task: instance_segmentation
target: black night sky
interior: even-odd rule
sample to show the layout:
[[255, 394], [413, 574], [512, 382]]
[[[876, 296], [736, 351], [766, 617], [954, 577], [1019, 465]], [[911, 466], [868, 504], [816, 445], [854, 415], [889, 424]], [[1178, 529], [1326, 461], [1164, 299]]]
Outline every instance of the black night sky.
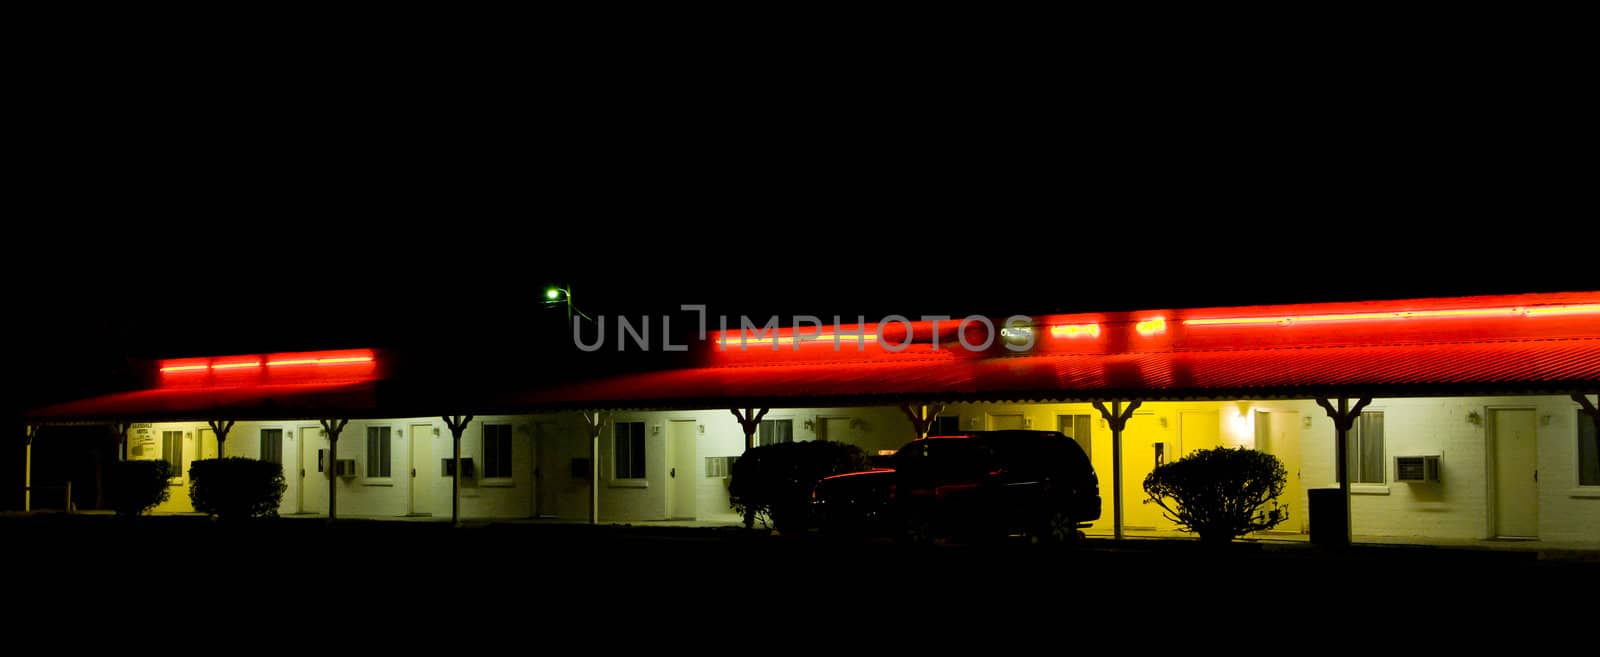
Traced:
[[[785, 77], [809, 66], [790, 61], [741, 80], [690, 79], [637, 62], [590, 62], [615, 74], [551, 73], [517, 86], [487, 71], [444, 71], [435, 66], [296, 69], [306, 61], [231, 61], [225, 75], [144, 75], [123, 56], [58, 62], [74, 76], [41, 76], [28, 104], [30, 137], [18, 152], [4, 265], [10, 418], [24, 407], [116, 388], [139, 358], [371, 346], [447, 355], [459, 349], [571, 352], [561, 316], [539, 303], [546, 284], [570, 284], [579, 307], [592, 314], [659, 314], [693, 302], [730, 315], [1012, 314], [1582, 289], [1597, 288], [1589, 203], [1575, 201], [1588, 184], [1566, 162], [1579, 107], [1534, 88], [1522, 72], [1498, 82], [1522, 88], [1517, 101], [1484, 102], [1478, 95], [1497, 73], [1477, 67], [1453, 80], [1435, 70], [1424, 88], [1397, 74], [1330, 101], [1326, 79], [1193, 76], [1158, 66], [1159, 77], [1081, 79], [1104, 94], [1045, 94], [1023, 73], [904, 75], [887, 85], [870, 74]], [[151, 53], [189, 67], [193, 56]]]

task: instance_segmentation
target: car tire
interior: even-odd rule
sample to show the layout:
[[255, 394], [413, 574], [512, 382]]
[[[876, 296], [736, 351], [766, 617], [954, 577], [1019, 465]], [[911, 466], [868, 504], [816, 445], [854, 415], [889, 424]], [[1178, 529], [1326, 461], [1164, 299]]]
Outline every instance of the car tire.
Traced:
[[1044, 544], [1060, 545], [1074, 543], [1082, 536], [1077, 527], [1077, 522], [1070, 512], [1064, 509], [1057, 508], [1049, 510], [1040, 521], [1038, 527], [1032, 536], [1033, 542]]
[[905, 514], [901, 519], [899, 526], [898, 538], [900, 542], [910, 545], [927, 545], [932, 543], [935, 537], [933, 530], [932, 515], [925, 511], [912, 511]]

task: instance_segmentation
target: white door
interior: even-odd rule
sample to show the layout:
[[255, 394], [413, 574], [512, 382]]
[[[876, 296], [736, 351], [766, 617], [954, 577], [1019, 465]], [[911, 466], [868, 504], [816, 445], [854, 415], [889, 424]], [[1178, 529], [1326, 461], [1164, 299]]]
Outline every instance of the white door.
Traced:
[[1494, 410], [1490, 411], [1494, 461], [1494, 508], [1496, 535], [1502, 537], [1538, 537], [1538, 519], [1537, 446], [1534, 410], [1528, 409], [1510, 410]]
[[198, 455], [195, 460], [209, 460], [218, 458], [217, 442], [215, 432], [209, 428], [202, 428], [197, 430], [197, 443]]
[[674, 420], [669, 423], [668, 447], [669, 455], [669, 516], [674, 519], [694, 519], [696, 515], [696, 499], [697, 469], [695, 465], [698, 451], [696, 443], [697, 433], [697, 423], [693, 420]]
[[286, 486], [282, 500], [280, 504], [281, 513], [297, 513], [299, 509], [299, 495], [301, 484], [299, 473], [300, 462], [298, 446], [300, 441], [296, 432], [292, 429], [281, 430], [279, 461], [281, 465]]
[[407, 473], [410, 477], [410, 492], [409, 515], [432, 515], [431, 483], [437, 478], [430, 476], [429, 464], [433, 462], [433, 428], [431, 424], [414, 424], [407, 428], [406, 437], [409, 441], [409, 467]]
[[554, 485], [562, 471], [557, 445], [557, 425], [548, 421], [535, 424], [534, 441], [534, 472], [532, 489], [534, 497], [530, 506], [535, 517], [554, 517], [558, 515], [557, 487]]
[[1123, 479], [1124, 525], [1125, 529], [1160, 530], [1176, 530], [1176, 525], [1166, 518], [1162, 509], [1156, 504], [1143, 502], [1149, 497], [1144, 488], [1144, 480], [1158, 464], [1173, 461], [1178, 451], [1171, 430], [1163, 427], [1154, 413], [1135, 413], [1125, 425], [1122, 440], [1124, 475]]
[[300, 475], [301, 489], [299, 513], [327, 513], [327, 482], [326, 473], [318, 471], [320, 452], [328, 448], [328, 441], [319, 426], [300, 426], [296, 430], [301, 452], [301, 470]]
[[1300, 476], [1300, 424], [1298, 412], [1267, 411], [1256, 411], [1254, 416], [1257, 445], [1255, 449], [1278, 457], [1286, 471], [1286, 484], [1277, 504], [1287, 508], [1289, 519], [1276, 527], [1273, 531], [1307, 532], [1308, 511], [1306, 502], [1302, 500], [1303, 491]]

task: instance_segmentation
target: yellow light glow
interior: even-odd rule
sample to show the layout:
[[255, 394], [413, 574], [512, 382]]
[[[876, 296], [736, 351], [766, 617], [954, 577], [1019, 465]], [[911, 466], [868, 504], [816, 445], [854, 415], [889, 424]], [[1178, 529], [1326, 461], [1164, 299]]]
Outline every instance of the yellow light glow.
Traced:
[[159, 368], [161, 372], [192, 371], [208, 369], [209, 365], [200, 364], [198, 365], [172, 366]]
[[1136, 324], [1136, 330], [1139, 334], [1147, 336], [1166, 332], [1166, 323], [1164, 318], [1154, 318], [1141, 321]]
[[1050, 327], [1051, 337], [1062, 338], [1087, 337], [1098, 337], [1101, 331], [1099, 323], [1091, 323], [1089, 324], [1063, 325], [1057, 325]]
[[[771, 345], [775, 339], [779, 345], [792, 345], [796, 338], [786, 336], [774, 338], [748, 338], [742, 341], [750, 345]], [[877, 339], [876, 335], [868, 333], [863, 335], [849, 334], [839, 334], [841, 343], [846, 343], [860, 339], [866, 342], [875, 342]], [[832, 341], [835, 334], [800, 336], [801, 342], [814, 341]], [[741, 343], [739, 339], [724, 335], [722, 340], [725, 345], [736, 345]]]
[[1533, 316], [1555, 314], [1600, 313], [1600, 304], [1527, 308], [1521, 307], [1504, 308], [1429, 310], [1357, 313], [1272, 317], [1212, 318], [1183, 320], [1185, 325], [1195, 326], [1275, 324], [1289, 326], [1298, 323], [1340, 321], [1393, 320], [1460, 317]]
[[212, 370], [231, 369], [255, 368], [261, 366], [260, 361], [250, 361], [248, 362], [220, 363], [211, 365]]
[[1600, 313], [1600, 304], [1591, 304], [1587, 305], [1580, 305], [1534, 308], [1526, 309], [1526, 314], [1531, 316], [1536, 315], [1563, 314], [1588, 313]]
[[362, 357], [349, 357], [335, 358], [313, 359], [300, 359], [277, 361], [271, 361], [266, 364], [269, 366], [299, 365], [320, 364], [329, 364], [363, 362], [370, 362], [373, 358], [364, 356]]
[[896, 454], [898, 450], [888, 449], [877, 450], [877, 456], [892, 456]]

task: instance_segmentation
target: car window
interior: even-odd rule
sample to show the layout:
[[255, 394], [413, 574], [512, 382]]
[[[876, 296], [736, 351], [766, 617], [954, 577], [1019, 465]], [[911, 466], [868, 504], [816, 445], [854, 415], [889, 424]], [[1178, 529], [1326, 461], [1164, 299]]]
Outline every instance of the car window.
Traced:
[[895, 456], [895, 468], [903, 476], [915, 480], [953, 481], [974, 479], [982, 476], [993, 469], [994, 459], [988, 447], [977, 441], [966, 439], [936, 439], [916, 441], [903, 447]]

